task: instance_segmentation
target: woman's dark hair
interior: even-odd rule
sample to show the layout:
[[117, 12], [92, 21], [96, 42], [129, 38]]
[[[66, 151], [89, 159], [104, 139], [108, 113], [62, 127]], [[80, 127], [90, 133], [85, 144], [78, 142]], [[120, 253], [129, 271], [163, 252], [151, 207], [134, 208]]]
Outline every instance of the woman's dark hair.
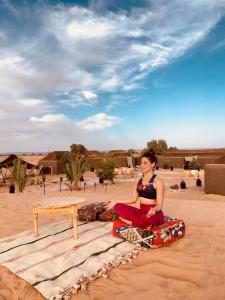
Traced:
[[141, 154], [141, 158], [146, 157], [144, 158], [150, 159], [148, 160], [152, 163], [155, 163], [156, 166], [157, 162], [157, 158], [155, 154], [155, 151], [151, 148], [146, 148], [148, 149], [144, 149]]

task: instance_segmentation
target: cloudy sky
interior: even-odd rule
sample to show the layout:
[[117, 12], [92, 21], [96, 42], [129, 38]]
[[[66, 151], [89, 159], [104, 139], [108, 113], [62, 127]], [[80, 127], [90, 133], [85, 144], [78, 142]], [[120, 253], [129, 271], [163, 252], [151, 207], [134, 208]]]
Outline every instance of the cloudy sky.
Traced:
[[72, 143], [82, 143], [89, 149], [97, 149], [102, 150], [115, 149], [144, 148], [148, 140], [164, 138], [170, 146], [181, 148], [225, 147], [225, 0], [114, 0], [56, 1], [0, 0], [0, 152], [67, 150]]

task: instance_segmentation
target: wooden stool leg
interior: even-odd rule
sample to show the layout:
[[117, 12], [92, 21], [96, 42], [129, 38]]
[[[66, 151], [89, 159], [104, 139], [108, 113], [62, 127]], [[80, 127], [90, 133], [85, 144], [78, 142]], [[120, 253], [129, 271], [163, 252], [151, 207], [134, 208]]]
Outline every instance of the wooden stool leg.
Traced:
[[73, 206], [72, 216], [73, 226], [73, 231], [74, 239], [77, 239], [78, 237], [77, 222], [77, 207], [75, 206]]
[[73, 221], [73, 217], [74, 219], [73, 213], [71, 214], [70, 223], [71, 227], [73, 227], [74, 222]]
[[34, 213], [34, 232], [36, 238], [38, 235], [38, 213]]

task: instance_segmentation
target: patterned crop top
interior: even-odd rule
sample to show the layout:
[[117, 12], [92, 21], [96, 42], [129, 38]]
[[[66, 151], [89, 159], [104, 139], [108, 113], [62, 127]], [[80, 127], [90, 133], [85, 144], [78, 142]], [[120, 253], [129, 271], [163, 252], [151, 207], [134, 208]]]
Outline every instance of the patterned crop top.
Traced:
[[149, 199], [156, 199], [156, 189], [154, 187], [153, 183], [156, 176], [157, 175], [153, 175], [150, 180], [148, 185], [144, 186], [142, 182], [143, 178], [140, 178], [137, 185], [137, 190], [139, 197], [143, 197]]

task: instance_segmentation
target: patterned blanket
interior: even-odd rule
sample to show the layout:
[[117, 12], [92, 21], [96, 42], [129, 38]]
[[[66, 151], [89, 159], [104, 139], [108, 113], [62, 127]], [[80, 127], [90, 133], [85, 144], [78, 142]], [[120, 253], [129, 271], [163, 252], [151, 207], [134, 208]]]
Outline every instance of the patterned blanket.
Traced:
[[140, 245], [132, 244], [117, 237], [112, 236], [112, 222], [105, 223], [97, 221], [91, 223], [79, 222], [78, 227], [78, 232], [79, 238], [76, 240], [73, 239], [72, 229], [66, 221], [58, 223], [40, 227], [40, 235], [35, 239], [31, 229], [15, 236], [0, 239], [0, 265], [5, 266], [14, 273], [28, 282], [39, 291], [42, 295], [48, 299], [70, 299], [71, 293], [75, 294], [79, 289], [85, 289], [88, 283], [101, 276], [106, 276], [106, 272], [110, 269], [117, 266], [122, 262], [129, 261], [139, 253], [140, 249]]

